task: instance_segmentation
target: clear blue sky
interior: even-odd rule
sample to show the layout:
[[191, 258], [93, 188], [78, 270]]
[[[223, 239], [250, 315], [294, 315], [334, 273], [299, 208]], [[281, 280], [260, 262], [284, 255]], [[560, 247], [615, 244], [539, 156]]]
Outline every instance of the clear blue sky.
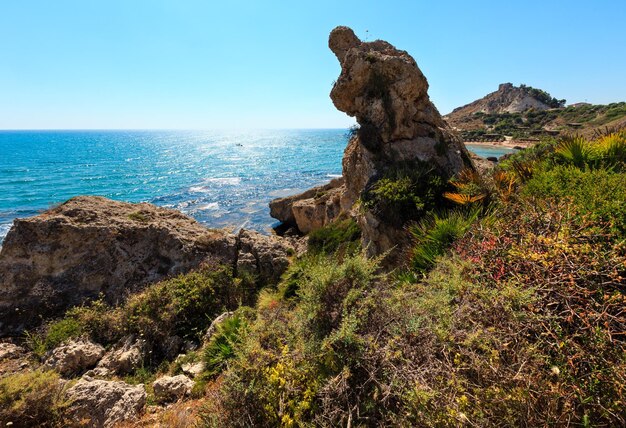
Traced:
[[431, 98], [443, 114], [486, 94], [503, 82], [524, 83], [547, 90], [551, 95], [573, 102], [607, 103], [626, 100], [626, 0], [456, 1], [355, 1], [131, 0], [4, 0], [0, 1], [0, 129], [141, 128], [181, 128], [185, 129], [346, 127], [354, 121], [335, 109], [327, 95], [340, 67], [327, 46], [328, 32], [337, 25], [350, 25], [360, 37], [381, 38], [412, 54], [429, 80]]

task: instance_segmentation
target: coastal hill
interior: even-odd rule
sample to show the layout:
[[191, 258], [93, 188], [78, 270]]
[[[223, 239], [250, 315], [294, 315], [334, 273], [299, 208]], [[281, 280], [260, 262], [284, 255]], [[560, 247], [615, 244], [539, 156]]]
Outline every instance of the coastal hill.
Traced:
[[603, 105], [594, 105], [586, 103], [577, 103], [566, 106], [566, 100], [552, 97], [548, 92], [522, 84], [518, 88], [509, 82], [499, 85], [498, 90], [489, 94], [484, 97], [464, 106], [457, 108], [443, 118], [459, 133], [464, 141], [501, 141], [508, 139], [533, 142], [546, 137], [573, 134], [580, 134], [589, 137], [604, 129], [619, 129], [626, 126], [626, 102]]

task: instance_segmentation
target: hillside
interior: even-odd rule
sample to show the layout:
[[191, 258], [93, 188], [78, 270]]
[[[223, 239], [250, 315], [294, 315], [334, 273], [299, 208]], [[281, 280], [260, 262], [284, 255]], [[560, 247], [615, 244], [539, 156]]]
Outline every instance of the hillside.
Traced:
[[620, 129], [626, 126], [626, 103], [622, 102], [605, 105], [595, 105], [584, 103], [578, 103], [565, 107], [565, 100], [558, 100], [545, 91], [524, 85], [516, 87], [509, 83], [500, 85], [498, 90], [467, 105], [458, 108], [444, 117], [449, 124], [460, 133], [464, 141], [501, 141], [509, 137], [515, 140], [538, 140], [545, 137], [572, 134], [580, 134], [589, 137], [604, 129]]

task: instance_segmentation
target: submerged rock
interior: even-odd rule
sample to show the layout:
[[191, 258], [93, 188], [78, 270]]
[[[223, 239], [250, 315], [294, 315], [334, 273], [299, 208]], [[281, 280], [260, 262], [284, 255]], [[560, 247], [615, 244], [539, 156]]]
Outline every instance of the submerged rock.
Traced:
[[123, 382], [85, 379], [81, 379], [66, 392], [71, 401], [68, 412], [71, 417], [84, 426], [97, 427], [112, 427], [121, 422], [135, 419], [143, 409], [146, 401], [146, 393], [144, 385], [131, 386]]
[[157, 207], [148, 203], [135, 204], [119, 202], [100, 197], [75, 197], [61, 205], [35, 217], [15, 220], [0, 252], [0, 336], [20, 333], [25, 328], [39, 324], [41, 320], [58, 315], [68, 308], [102, 296], [108, 303], [116, 304], [147, 285], [177, 274], [185, 273], [208, 262], [224, 264], [236, 270], [239, 248], [254, 256], [250, 263], [253, 269], [262, 277], [275, 281], [286, 268], [286, 255], [291, 247], [289, 241], [247, 232], [236, 235], [228, 231], [208, 229], [193, 219], [177, 211]]
[[[395, 224], [372, 211], [354, 210], [355, 204], [367, 189], [387, 173], [401, 166], [405, 168], [425, 164], [446, 180], [465, 168], [474, 168], [468, 152], [460, 140], [449, 127], [428, 97], [428, 83], [415, 61], [406, 51], [399, 50], [384, 41], [362, 42], [348, 27], [337, 27], [330, 33], [329, 46], [339, 60], [342, 70], [330, 94], [333, 103], [340, 110], [355, 118], [360, 126], [346, 148], [343, 159], [343, 184], [333, 187], [333, 196], [322, 201], [324, 206], [319, 209], [314, 200], [304, 204], [307, 208], [302, 210], [310, 220], [306, 222], [303, 232], [317, 229], [327, 224], [344, 211], [356, 217], [362, 229], [363, 245], [373, 254], [379, 254], [397, 245], [404, 224]], [[313, 189], [302, 194], [272, 202], [272, 215], [279, 214], [278, 220], [297, 222], [298, 204], [311, 199]]]

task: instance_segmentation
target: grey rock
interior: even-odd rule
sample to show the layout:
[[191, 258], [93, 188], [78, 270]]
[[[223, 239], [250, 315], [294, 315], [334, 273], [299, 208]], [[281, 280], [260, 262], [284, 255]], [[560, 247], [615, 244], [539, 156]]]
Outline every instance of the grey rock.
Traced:
[[90, 368], [95, 366], [105, 353], [105, 349], [100, 345], [91, 342], [86, 340], [73, 340], [52, 350], [46, 360], [45, 365], [57, 371], [64, 376], [69, 376], [79, 374]]
[[160, 402], [168, 402], [175, 401], [189, 395], [191, 393], [194, 383], [191, 379], [184, 375], [179, 375], [175, 376], [165, 376], [158, 379], [153, 383], [153, 388], [155, 396]]
[[72, 403], [67, 413], [74, 419], [91, 427], [111, 427], [121, 422], [135, 419], [143, 409], [146, 401], [146, 393], [144, 385], [131, 386], [123, 382], [96, 380], [85, 378], [79, 381], [66, 392]]

